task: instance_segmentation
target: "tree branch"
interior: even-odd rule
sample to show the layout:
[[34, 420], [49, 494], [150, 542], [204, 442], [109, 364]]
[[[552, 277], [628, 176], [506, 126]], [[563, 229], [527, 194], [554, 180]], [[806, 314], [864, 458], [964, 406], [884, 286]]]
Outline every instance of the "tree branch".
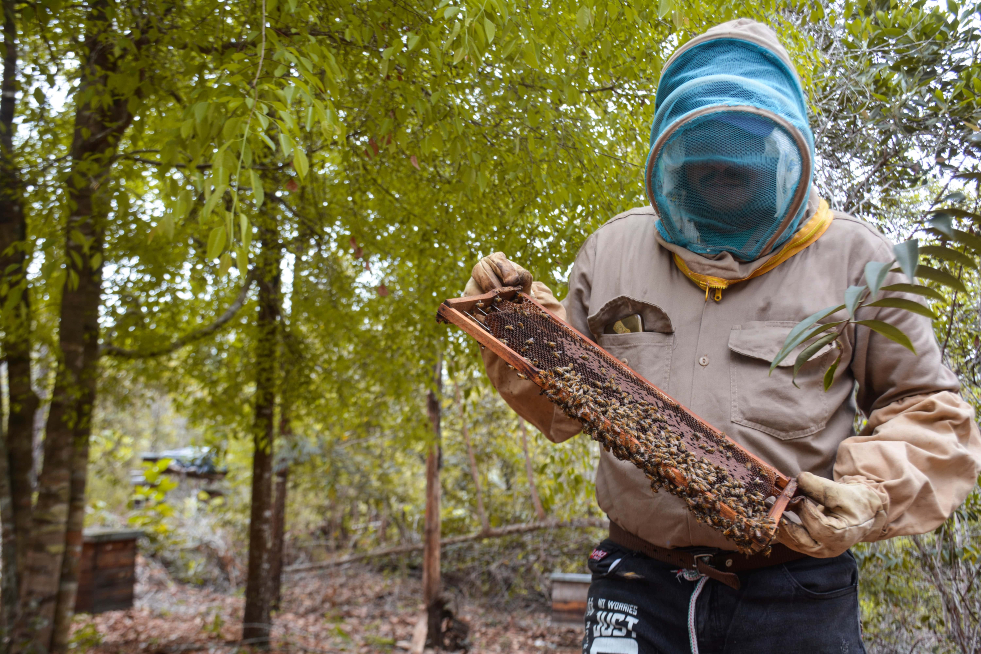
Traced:
[[[608, 520], [597, 518], [586, 518], [567, 521], [549, 520], [541, 522], [521, 523], [471, 534], [441, 539], [441, 547], [491, 538], [522, 534], [545, 529], [574, 528], [606, 528], [609, 524]], [[323, 569], [372, 558], [420, 551], [424, 548], [422, 543], [377, 549], [366, 552], [349, 555], [328, 561], [295, 565], [283, 569], [283, 573], [299, 573]]]
[[193, 342], [206, 338], [220, 329], [231, 320], [244, 305], [248, 297], [248, 293], [254, 280], [254, 274], [250, 270], [239, 293], [234, 302], [227, 308], [225, 312], [209, 325], [202, 327], [174, 340], [167, 345], [146, 351], [142, 351], [123, 348], [107, 343], [100, 346], [100, 356], [111, 356], [126, 359], [141, 359], [155, 357], [171, 353]]

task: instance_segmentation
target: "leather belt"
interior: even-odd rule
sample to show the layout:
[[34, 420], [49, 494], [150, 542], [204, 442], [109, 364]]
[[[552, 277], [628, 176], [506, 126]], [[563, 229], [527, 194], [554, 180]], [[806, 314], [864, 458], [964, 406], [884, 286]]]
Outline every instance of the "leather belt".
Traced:
[[626, 548], [643, 554], [655, 560], [682, 568], [694, 571], [725, 584], [737, 590], [741, 587], [737, 573], [764, 568], [806, 558], [807, 556], [778, 543], [774, 543], [768, 556], [761, 553], [749, 555], [706, 547], [704, 553], [698, 552], [696, 547], [690, 550], [662, 548], [628, 532], [611, 520], [609, 524], [609, 539]]

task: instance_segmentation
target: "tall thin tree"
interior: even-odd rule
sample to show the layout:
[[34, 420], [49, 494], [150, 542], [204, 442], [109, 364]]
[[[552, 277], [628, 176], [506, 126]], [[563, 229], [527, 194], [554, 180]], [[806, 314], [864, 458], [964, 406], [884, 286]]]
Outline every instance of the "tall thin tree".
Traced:
[[256, 324], [255, 368], [256, 380], [254, 419], [252, 431], [254, 452], [250, 518], [248, 567], [242, 637], [244, 643], [264, 648], [269, 646], [271, 626], [271, 576], [273, 565], [271, 558], [274, 538], [273, 519], [273, 443], [275, 432], [274, 418], [280, 350], [280, 286], [282, 251], [278, 225], [268, 206], [259, 213], [258, 224], [260, 248], [255, 267], [259, 291]]

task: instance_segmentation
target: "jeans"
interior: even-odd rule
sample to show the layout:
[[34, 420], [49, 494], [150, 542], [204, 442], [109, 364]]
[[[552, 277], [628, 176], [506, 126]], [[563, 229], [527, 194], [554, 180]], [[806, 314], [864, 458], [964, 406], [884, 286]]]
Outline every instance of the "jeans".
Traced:
[[864, 653], [859, 616], [857, 563], [850, 552], [831, 559], [808, 558], [740, 573], [740, 591], [706, 577], [689, 580], [674, 567], [604, 539], [590, 555], [589, 565], [592, 575], [585, 620], [586, 633], [583, 642], [583, 654], [730, 654], [776, 652], [788, 654], [834, 653], [839, 654]]

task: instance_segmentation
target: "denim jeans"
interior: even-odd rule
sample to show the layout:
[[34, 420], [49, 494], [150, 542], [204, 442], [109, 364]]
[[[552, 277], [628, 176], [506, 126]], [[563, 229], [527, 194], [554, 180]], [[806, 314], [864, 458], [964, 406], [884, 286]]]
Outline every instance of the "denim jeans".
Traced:
[[[688, 579], [671, 566], [604, 539], [590, 555], [589, 568], [593, 574], [588, 598], [582, 654], [730, 654], [780, 652], [787, 654], [865, 653], [860, 630], [857, 563], [850, 552], [831, 559], [807, 558], [738, 574], [742, 585], [739, 591], [709, 578]], [[692, 598], [697, 589], [697, 596], [692, 608]]]

